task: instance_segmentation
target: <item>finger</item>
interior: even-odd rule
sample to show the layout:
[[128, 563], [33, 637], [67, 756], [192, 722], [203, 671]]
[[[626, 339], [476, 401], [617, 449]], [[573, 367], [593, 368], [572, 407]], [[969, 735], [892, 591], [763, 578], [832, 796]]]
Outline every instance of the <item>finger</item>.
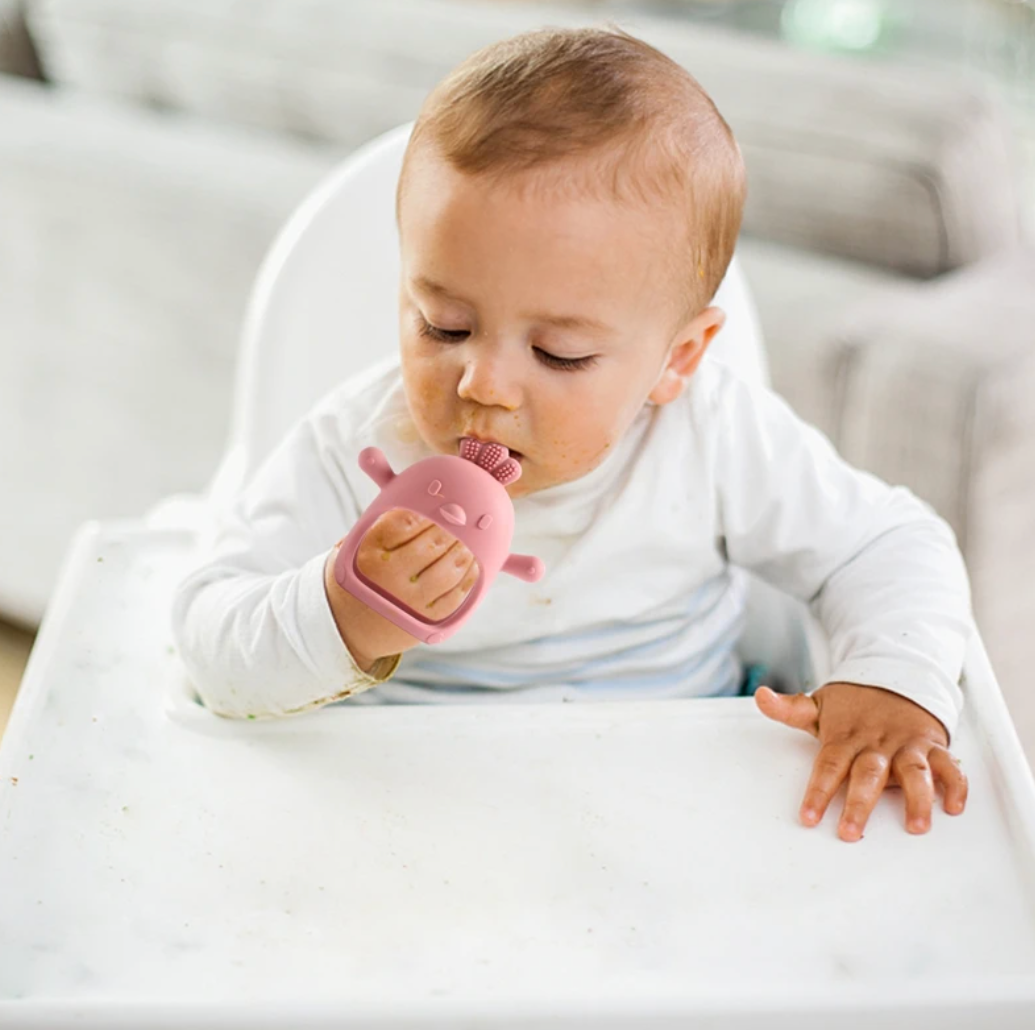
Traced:
[[767, 717], [798, 729], [804, 730], [818, 737], [818, 704], [810, 695], [802, 694], [786, 695], [777, 693], [767, 686], [761, 686], [754, 696], [758, 707]]
[[394, 551], [437, 524], [424, 516], [407, 509], [392, 509], [375, 520], [364, 537], [364, 542], [386, 551]]
[[435, 562], [419, 573], [410, 577], [411, 581], [417, 583], [422, 606], [429, 606], [457, 587], [467, 577], [475, 563], [474, 555], [462, 544], [458, 542]]
[[905, 747], [898, 750], [891, 760], [891, 768], [897, 781], [904, 793], [906, 810], [906, 828], [909, 833], [924, 834], [930, 827], [931, 812], [934, 796], [934, 785], [931, 770], [923, 751], [916, 747]]
[[933, 774], [942, 784], [944, 791], [943, 807], [948, 814], [955, 815], [959, 814], [964, 810], [969, 791], [968, 779], [960, 767], [958, 759], [946, 748], [933, 747], [927, 757]]
[[426, 610], [428, 615], [435, 621], [446, 618], [458, 609], [473, 588], [478, 578], [478, 567], [476, 561], [459, 584], [451, 590], [441, 596], [428, 605]]
[[852, 764], [844, 808], [838, 830], [841, 840], [855, 841], [861, 838], [869, 817], [888, 781], [890, 773], [890, 763], [887, 756], [873, 749], [865, 749], [858, 754]]
[[800, 819], [808, 826], [816, 825], [822, 818], [831, 799], [837, 791], [848, 772], [856, 753], [855, 749], [845, 744], [827, 744], [822, 747], [814, 762], [811, 776], [800, 811]]
[[431, 523], [419, 534], [391, 552], [393, 562], [397, 560], [401, 569], [405, 569], [411, 582], [417, 582], [418, 578], [436, 562], [457, 546], [467, 550], [456, 538], [435, 523]]

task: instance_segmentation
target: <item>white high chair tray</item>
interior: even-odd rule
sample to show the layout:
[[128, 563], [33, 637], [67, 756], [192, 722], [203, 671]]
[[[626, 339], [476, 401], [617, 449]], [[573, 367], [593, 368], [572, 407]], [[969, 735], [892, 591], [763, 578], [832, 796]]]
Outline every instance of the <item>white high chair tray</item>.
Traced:
[[[746, 698], [637, 703], [334, 707], [284, 721], [227, 722], [169, 690], [179, 668], [168, 633], [168, 598], [189, 557], [191, 534], [96, 523], [79, 534], [29, 665], [0, 756], [0, 1026], [153, 1027], [288, 1027], [561, 1026], [856, 1027], [1035, 1026], [1035, 896], [1032, 891], [1035, 787], [997, 692], [975, 692], [954, 744], [972, 783], [968, 810], [954, 819], [937, 807], [929, 835], [906, 834], [900, 795], [884, 795], [860, 843], [846, 844], [835, 837], [841, 796], [818, 828], [803, 828], [796, 816], [816, 748], [813, 738], [766, 721]], [[985, 675], [985, 657], [978, 643], [967, 668]]]

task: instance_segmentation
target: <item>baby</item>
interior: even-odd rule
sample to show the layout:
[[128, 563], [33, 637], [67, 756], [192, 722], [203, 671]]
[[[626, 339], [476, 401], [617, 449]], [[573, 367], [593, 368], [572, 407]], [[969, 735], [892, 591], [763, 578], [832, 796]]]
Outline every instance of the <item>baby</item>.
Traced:
[[[400, 354], [337, 386], [293, 429], [220, 517], [213, 553], [177, 590], [172, 618], [179, 650], [204, 702], [217, 713], [241, 717], [288, 714], [327, 704], [673, 698], [738, 694], [744, 676], [733, 649], [743, 625], [747, 569], [811, 605], [831, 642], [831, 680], [810, 695], [757, 690], [756, 701], [764, 715], [815, 735], [821, 744], [800, 812], [805, 825], [816, 825], [843, 781], [848, 786], [838, 835], [856, 841], [885, 786], [903, 788], [909, 832], [927, 831], [938, 781], [947, 813], [963, 812], [968, 782], [947, 747], [963, 701], [958, 683], [972, 622], [966, 573], [950, 527], [911, 494], [851, 468], [774, 394], [739, 378], [706, 353], [726, 317], [712, 302], [731, 260], [744, 205], [745, 177], [739, 148], [709, 97], [684, 69], [645, 43], [614, 28], [532, 32], [488, 47], [461, 63], [427, 98], [409, 142], [396, 200], [401, 252]], [[503, 575], [457, 634], [435, 647], [424, 646], [339, 587], [332, 568], [342, 538], [378, 492], [356, 461], [363, 447], [379, 446], [396, 472], [431, 454], [456, 454], [465, 435], [505, 445], [521, 464], [521, 477], [507, 487], [517, 518], [511, 551], [542, 557], [547, 573], [535, 586]], [[389, 512], [372, 525], [357, 556], [362, 572], [412, 607], [448, 616], [469, 594], [479, 574], [472, 553], [436, 524], [412, 513]]]

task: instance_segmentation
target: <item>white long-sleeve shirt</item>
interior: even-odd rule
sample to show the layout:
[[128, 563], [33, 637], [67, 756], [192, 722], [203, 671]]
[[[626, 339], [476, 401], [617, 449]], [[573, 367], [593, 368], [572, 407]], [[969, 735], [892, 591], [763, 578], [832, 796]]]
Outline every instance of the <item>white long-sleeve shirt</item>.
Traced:
[[802, 421], [769, 389], [746, 383], [718, 362], [705, 359], [681, 396], [667, 406], [646, 406], [604, 462], [583, 478], [514, 500], [516, 527], [510, 550], [543, 558], [546, 576], [534, 585], [502, 574], [461, 629], [446, 641], [378, 661], [368, 676], [359, 669], [339, 634], [324, 590], [325, 556], [376, 496], [379, 488], [357, 465], [362, 448], [380, 446], [396, 472], [429, 455], [408, 413], [397, 357], [339, 385], [299, 422], [218, 519], [211, 554], [179, 587], [172, 612], [177, 646], [199, 693], [209, 708], [229, 716], [287, 714], [345, 699], [351, 703], [497, 700], [575, 700], [712, 696], [736, 693], [742, 673], [733, 648], [742, 628], [746, 595], [745, 568], [809, 604], [829, 638], [832, 680], [881, 686], [919, 703], [953, 732], [963, 703], [958, 683], [972, 622], [967, 576], [951, 528], [913, 494], [846, 465], [823, 435]]

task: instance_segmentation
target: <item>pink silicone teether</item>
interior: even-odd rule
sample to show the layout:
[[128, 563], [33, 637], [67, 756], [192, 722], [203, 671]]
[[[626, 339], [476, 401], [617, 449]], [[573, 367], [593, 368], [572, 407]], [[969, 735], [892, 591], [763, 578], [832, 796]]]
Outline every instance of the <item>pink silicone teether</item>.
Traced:
[[[335, 579], [341, 586], [391, 622], [428, 644], [440, 643], [452, 635], [471, 614], [500, 570], [532, 583], [540, 579], [546, 569], [538, 557], [508, 553], [514, 526], [513, 504], [504, 487], [520, 478], [521, 467], [504, 445], [462, 438], [458, 456], [436, 456], [417, 462], [400, 474], [394, 473], [380, 448], [366, 447], [359, 455], [359, 465], [379, 486], [381, 491], [343, 541], [334, 566]], [[451, 615], [439, 621], [431, 621], [365, 577], [356, 566], [355, 555], [368, 528], [381, 514], [394, 508], [407, 509], [426, 516], [463, 543], [474, 555], [481, 571], [477, 582], [460, 607]]]

